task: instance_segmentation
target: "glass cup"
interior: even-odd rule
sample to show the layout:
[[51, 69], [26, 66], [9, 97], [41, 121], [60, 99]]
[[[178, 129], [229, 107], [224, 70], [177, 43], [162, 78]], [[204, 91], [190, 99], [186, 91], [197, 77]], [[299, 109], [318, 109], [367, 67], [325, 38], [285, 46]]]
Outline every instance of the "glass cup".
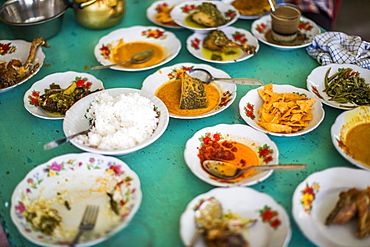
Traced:
[[301, 13], [299, 7], [295, 5], [291, 4], [285, 4], [283, 5], [276, 5], [275, 11], [271, 11], [270, 15], [271, 17], [271, 27], [272, 37], [275, 41], [280, 42], [293, 42], [297, 38], [298, 30], [298, 26], [300, 21]]

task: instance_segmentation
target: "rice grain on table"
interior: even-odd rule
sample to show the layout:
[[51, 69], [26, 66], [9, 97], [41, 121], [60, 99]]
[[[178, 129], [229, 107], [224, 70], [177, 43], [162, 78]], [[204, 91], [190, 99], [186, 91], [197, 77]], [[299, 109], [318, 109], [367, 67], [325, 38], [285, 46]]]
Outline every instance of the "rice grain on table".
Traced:
[[104, 150], [119, 150], [131, 148], [143, 142], [151, 137], [158, 124], [159, 119], [156, 111], [154, 110], [155, 106], [151, 100], [137, 93], [122, 94], [113, 98], [108, 92], [103, 91], [96, 96], [94, 101], [91, 104], [86, 115], [87, 118], [92, 120], [94, 125], [88, 135], [84, 135], [77, 137], [77, 141], [85, 145]]

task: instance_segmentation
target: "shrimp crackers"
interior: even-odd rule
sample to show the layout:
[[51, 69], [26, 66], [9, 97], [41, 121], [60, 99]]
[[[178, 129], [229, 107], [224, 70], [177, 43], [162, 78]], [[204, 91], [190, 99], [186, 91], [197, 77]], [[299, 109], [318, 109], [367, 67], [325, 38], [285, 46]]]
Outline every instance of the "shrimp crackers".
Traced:
[[273, 84], [264, 85], [264, 88], [258, 89], [258, 93], [264, 102], [262, 106], [258, 111], [260, 115], [257, 124], [269, 131], [279, 133], [293, 133], [299, 131], [308, 126], [309, 122], [312, 120], [313, 116], [311, 112], [312, 106], [316, 100], [312, 98], [309, 99], [305, 94], [293, 93], [279, 93], [273, 92]]

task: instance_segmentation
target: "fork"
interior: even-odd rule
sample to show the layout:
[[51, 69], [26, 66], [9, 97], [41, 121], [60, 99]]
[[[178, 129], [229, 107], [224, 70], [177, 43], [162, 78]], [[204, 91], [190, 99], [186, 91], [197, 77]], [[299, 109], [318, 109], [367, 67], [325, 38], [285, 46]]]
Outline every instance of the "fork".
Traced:
[[77, 234], [70, 245], [68, 246], [72, 247], [76, 246], [77, 242], [78, 244], [79, 239], [83, 232], [92, 230], [95, 226], [96, 221], [99, 211], [99, 206], [95, 205], [87, 205], [87, 208], [86, 206], [85, 211], [80, 223], [78, 232]]

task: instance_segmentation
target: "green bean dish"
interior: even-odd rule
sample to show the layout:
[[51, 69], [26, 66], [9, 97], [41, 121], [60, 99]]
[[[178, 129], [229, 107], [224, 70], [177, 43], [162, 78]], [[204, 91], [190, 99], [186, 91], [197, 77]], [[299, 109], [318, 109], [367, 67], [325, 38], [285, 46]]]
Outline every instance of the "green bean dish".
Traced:
[[354, 71], [350, 68], [339, 68], [336, 73], [329, 77], [329, 75], [331, 68], [329, 68], [325, 76], [325, 88], [322, 92], [326, 92], [330, 99], [339, 103], [352, 103], [358, 105], [365, 105], [370, 104], [370, 89], [369, 85], [365, 83], [365, 78], [360, 77], [360, 73]]

